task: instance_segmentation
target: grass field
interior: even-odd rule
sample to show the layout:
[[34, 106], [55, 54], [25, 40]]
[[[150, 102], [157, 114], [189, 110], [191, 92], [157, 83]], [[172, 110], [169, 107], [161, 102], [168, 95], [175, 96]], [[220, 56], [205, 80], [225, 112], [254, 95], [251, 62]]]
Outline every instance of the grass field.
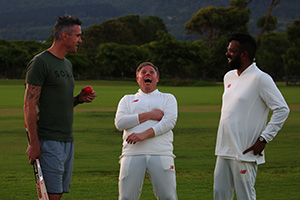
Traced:
[[[63, 196], [63, 200], [115, 200], [118, 196], [118, 176], [119, 166], [118, 159], [121, 152], [121, 133], [114, 128], [114, 117], [117, 105], [120, 99], [124, 94], [135, 93], [138, 88], [136, 82], [86, 81], [76, 81], [75, 93], [79, 92], [82, 87], [89, 84], [93, 86], [99, 97], [91, 104], [83, 104], [75, 108], [74, 125], [75, 149], [75, 157], [74, 170], [70, 193]], [[208, 200], [213, 199], [213, 176], [215, 161], [214, 151], [217, 129], [220, 115], [221, 99], [223, 88], [221, 84], [219, 86], [209, 87], [167, 87], [159, 86], [160, 91], [172, 93], [176, 96], [179, 107], [179, 115], [177, 124], [174, 130], [174, 152], [176, 156], [177, 192], [180, 200]], [[0, 153], [0, 200], [31, 200], [37, 198], [32, 166], [28, 165], [28, 159], [25, 153], [27, 145], [27, 137], [24, 129], [23, 106], [24, 87], [23, 80], [0, 80]], [[266, 164], [259, 166], [256, 184], [257, 199], [264, 200], [286, 200], [300, 199], [300, 150], [299, 146], [300, 136], [300, 87], [289, 87], [279, 84], [280, 89], [290, 107], [291, 112], [283, 128], [273, 142], [267, 145], [266, 152]], [[151, 183], [148, 177], [146, 177], [142, 193], [141, 200], [154, 200]]]

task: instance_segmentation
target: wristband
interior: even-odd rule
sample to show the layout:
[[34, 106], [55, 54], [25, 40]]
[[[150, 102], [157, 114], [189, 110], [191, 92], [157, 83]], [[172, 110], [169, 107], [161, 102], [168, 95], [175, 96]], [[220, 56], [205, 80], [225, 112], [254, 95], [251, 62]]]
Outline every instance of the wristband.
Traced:
[[78, 103], [79, 104], [85, 103], [82, 101], [80, 101], [79, 96], [78, 94], [76, 97], [76, 99]]

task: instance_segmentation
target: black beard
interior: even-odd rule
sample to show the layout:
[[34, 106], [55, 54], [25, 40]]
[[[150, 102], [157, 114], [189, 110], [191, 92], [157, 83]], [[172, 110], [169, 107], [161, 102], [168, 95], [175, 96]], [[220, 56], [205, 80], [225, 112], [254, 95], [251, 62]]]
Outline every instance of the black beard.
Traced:
[[238, 55], [233, 59], [232, 58], [231, 56], [227, 56], [232, 59], [231, 63], [230, 61], [229, 64], [230, 68], [233, 69], [239, 69], [243, 66], [242, 65], [240, 57], [240, 54]]

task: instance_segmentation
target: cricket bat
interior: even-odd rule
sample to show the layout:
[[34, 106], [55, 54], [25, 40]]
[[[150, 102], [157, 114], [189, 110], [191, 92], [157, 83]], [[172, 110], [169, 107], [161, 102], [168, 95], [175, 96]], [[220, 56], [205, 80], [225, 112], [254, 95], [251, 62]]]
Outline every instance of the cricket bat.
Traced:
[[[46, 188], [42, 172], [40, 164], [39, 159], [36, 158], [33, 163], [33, 166], [35, 178], [37, 191], [38, 197], [39, 200], [49, 200], [49, 199]], [[27, 135], [28, 139], [28, 143], [29, 143], [29, 139], [28, 132], [26, 124], [25, 123], [25, 128]]]

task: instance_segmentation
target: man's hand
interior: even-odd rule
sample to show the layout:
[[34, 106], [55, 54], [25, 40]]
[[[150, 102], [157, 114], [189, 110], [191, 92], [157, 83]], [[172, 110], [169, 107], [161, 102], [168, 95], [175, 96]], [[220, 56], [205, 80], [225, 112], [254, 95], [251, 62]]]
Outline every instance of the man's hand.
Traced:
[[29, 159], [29, 163], [32, 164], [33, 164], [33, 163], [35, 159], [40, 157], [40, 149], [39, 144], [35, 145], [29, 145], [26, 151], [26, 153]]
[[83, 87], [81, 91], [77, 96], [74, 97], [74, 107], [78, 105], [79, 104], [85, 103], [89, 103], [93, 101], [97, 95], [94, 90], [90, 93], [86, 93]]
[[259, 154], [259, 156], [263, 156], [263, 154], [261, 152], [265, 149], [266, 143], [267, 142], [260, 141], [260, 139], [258, 138], [254, 145], [244, 151], [243, 154], [249, 153], [248, 152], [253, 150], [253, 154], [255, 155]]
[[164, 112], [163, 111], [158, 109], [155, 109], [149, 112], [152, 113], [150, 115], [152, 120], [155, 120], [160, 121], [164, 115]]
[[88, 103], [93, 101], [97, 95], [94, 90], [90, 93], [86, 93], [84, 89], [85, 88], [83, 88], [80, 93], [79, 96], [79, 100], [80, 102], [84, 102]]
[[159, 121], [163, 118], [164, 114], [165, 113], [161, 110], [159, 109], [155, 109], [153, 110], [148, 112], [142, 113], [139, 114], [139, 122], [142, 123], [148, 120], [154, 120]]
[[126, 139], [127, 143], [131, 144], [135, 144], [140, 141], [142, 141], [146, 139], [154, 137], [154, 132], [153, 128], [150, 128], [143, 132], [139, 133], [133, 133], [129, 135]]

